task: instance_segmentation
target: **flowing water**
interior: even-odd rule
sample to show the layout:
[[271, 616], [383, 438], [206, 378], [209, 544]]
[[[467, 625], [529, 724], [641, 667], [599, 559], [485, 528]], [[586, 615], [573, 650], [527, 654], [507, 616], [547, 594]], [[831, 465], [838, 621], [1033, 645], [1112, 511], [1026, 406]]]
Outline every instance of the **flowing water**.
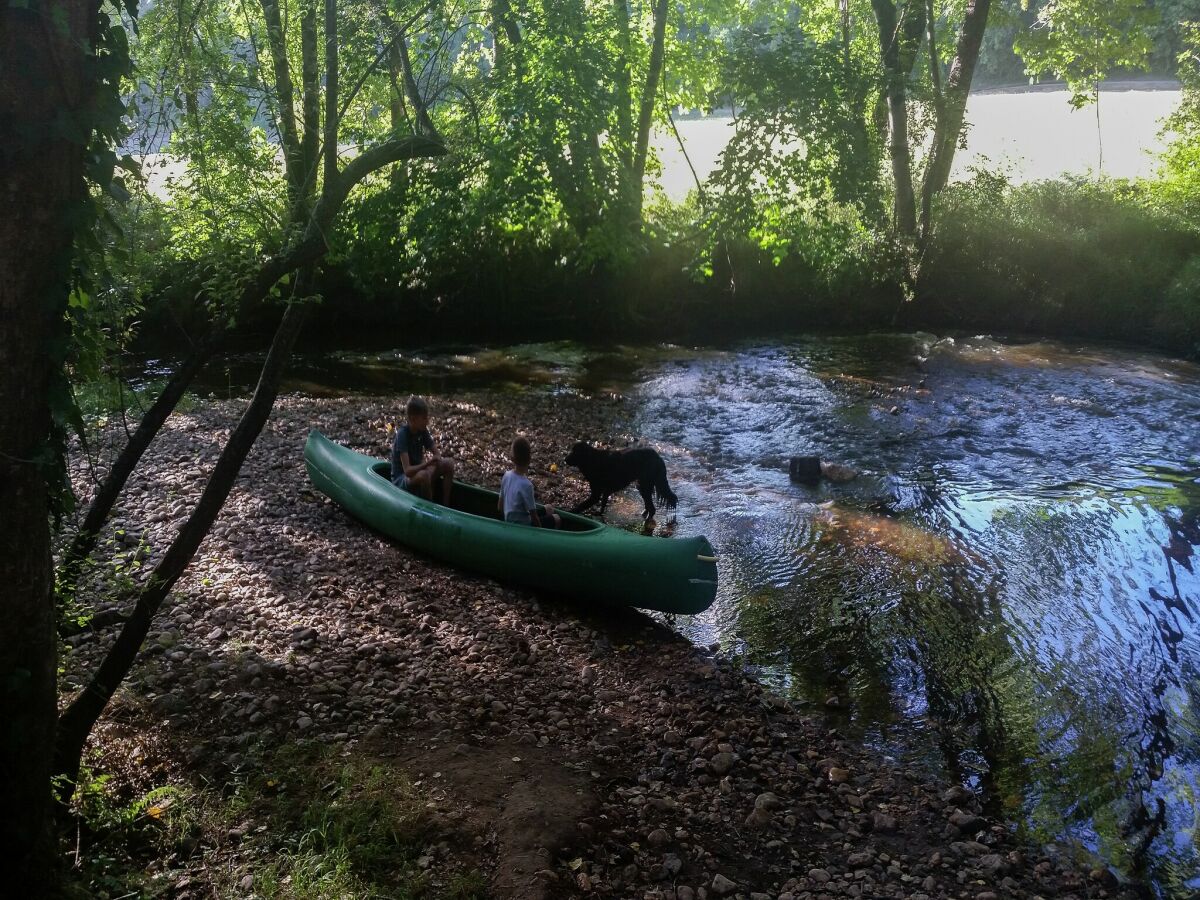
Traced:
[[[675, 534], [705, 533], [720, 554], [720, 598], [706, 614], [672, 624], [701, 644], [718, 643], [779, 688], [831, 715], [833, 723], [904, 759], [938, 758], [959, 776], [985, 790], [997, 808], [1036, 836], [1077, 842], [1168, 896], [1193, 896], [1200, 888], [1196, 793], [1200, 783], [1200, 570], [1200, 367], [1147, 354], [1049, 343], [1005, 344], [984, 338], [954, 339], [919, 335], [804, 338], [720, 349], [648, 348], [591, 349], [569, 344], [537, 345], [467, 353], [322, 354], [301, 360], [290, 388], [314, 392], [521, 389], [625, 394], [632, 419], [621, 424], [662, 451], [681, 501]], [[788, 457], [813, 454], [852, 466], [863, 474], [845, 484], [796, 485], [787, 478]], [[615, 517], [632, 521], [640, 507], [633, 497], [616, 507]], [[234, 366], [218, 378], [232, 384], [247, 380]]]

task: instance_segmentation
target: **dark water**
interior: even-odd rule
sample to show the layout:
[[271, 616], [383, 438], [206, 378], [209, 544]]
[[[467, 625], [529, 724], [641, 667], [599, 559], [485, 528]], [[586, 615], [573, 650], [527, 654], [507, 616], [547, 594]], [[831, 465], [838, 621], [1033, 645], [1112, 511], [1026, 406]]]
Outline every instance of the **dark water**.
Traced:
[[[1166, 895], [1191, 896], [1200, 889], [1196, 794], [1200, 784], [1200, 571], [1200, 367], [1145, 354], [1044, 343], [1006, 345], [984, 338], [941, 340], [927, 334], [805, 339], [720, 350], [665, 348], [590, 350], [573, 345], [537, 345], [471, 353], [328, 355], [301, 360], [291, 388], [311, 391], [503, 389], [514, 383], [589, 394], [623, 392], [632, 403], [634, 431], [664, 452], [681, 502], [677, 533], [705, 533], [720, 554], [721, 592], [712, 610], [674, 626], [702, 643], [718, 642], [782, 689], [821, 705], [836, 696], [835, 723], [902, 757], [921, 747], [988, 792], [997, 807], [1036, 836], [1077, 842]], [[850, 483], [807, 488], [788, 483], [786, 458], [810, 453], [851, 465], [865, 473]], [[208, 387], [246, 380], [233, 368]], [[616, 512], [633, 517], [633, 501]]]

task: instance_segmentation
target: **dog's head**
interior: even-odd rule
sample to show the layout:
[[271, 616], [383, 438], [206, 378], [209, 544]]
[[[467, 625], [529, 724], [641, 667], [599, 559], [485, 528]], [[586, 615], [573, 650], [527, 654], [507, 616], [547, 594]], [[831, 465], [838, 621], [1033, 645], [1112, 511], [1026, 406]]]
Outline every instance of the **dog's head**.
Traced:
[[578, 441], [572, 447], [565, 460], [566, 464], [573, 466], [577, 468], [581, 468], [591, 456], [593, 449], [589, 444], [583, 441]]

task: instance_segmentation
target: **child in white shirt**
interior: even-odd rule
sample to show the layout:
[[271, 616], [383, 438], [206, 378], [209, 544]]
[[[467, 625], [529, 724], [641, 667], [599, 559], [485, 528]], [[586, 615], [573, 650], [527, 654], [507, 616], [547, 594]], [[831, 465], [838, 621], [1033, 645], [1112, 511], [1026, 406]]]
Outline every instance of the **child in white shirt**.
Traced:
[[561, 519], [552, 506], [546, 505], [540, 513], [535, 498], [533, 485], [526, 475], [531, 461], [531, 449], [529, 441], [524, 437], [518, 437], [513, 442], [511, 450], [513, 469], [504, 474], [500, 487], [498, 507], [505, 521], [511, 523], [553, 528], [561, 528]]

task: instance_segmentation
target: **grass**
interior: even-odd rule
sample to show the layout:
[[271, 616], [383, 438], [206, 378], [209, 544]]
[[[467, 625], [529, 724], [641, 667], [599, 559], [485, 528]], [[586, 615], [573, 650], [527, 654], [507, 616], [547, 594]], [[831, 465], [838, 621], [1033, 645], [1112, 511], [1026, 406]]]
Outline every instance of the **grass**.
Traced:
[[247, 774], [224, 786], [172, 786], [139, 793], [117, 788], [111, 778], [86, 773], [75, 800], [84, 840], [73, 879], [78, 897], [154, 897], [168, 892], [182, 874], [209, 881], [217, 897], [275, 900], [332, 900], [336, 898], [367, 898], [475, 900], [486, 896], [487, 880], [478, 872], [420, 858], [436, 834], [426, 800], [402, 771], [363, 755], [345, 756], [317, 744], [292, 745], [251, 758]]
[[[107, 374], [94, 379], [81, 379], [73, 383], [72, 388], [76, 404], [89, 429], [106, 427], [110, 420], [124, 415], [135, 423], [156, 400], [170, 379], [166, 376], [154, 377], [132, 384], [123, 379]], [[189, 393], [183, 396], [175, 408], [179, 412], [188, 412], [196, 407], [196, 397]]]
[[238, 786], [226, 809], [227, 818], [258, 823], [242, 843], [250, 862], [234, 875], [226, 896], [243, 896], [245, 875], [253, 875], [253, 894], [264, 898], [415, 897], [428, 895], [428, 880], [417, 869], [417, 857], [433, 832], [423, 798], [401, 772], [368, 759], [342, 758], [328, 750], [311, 746], [285, 747], [273, 755], [261, 769]]

